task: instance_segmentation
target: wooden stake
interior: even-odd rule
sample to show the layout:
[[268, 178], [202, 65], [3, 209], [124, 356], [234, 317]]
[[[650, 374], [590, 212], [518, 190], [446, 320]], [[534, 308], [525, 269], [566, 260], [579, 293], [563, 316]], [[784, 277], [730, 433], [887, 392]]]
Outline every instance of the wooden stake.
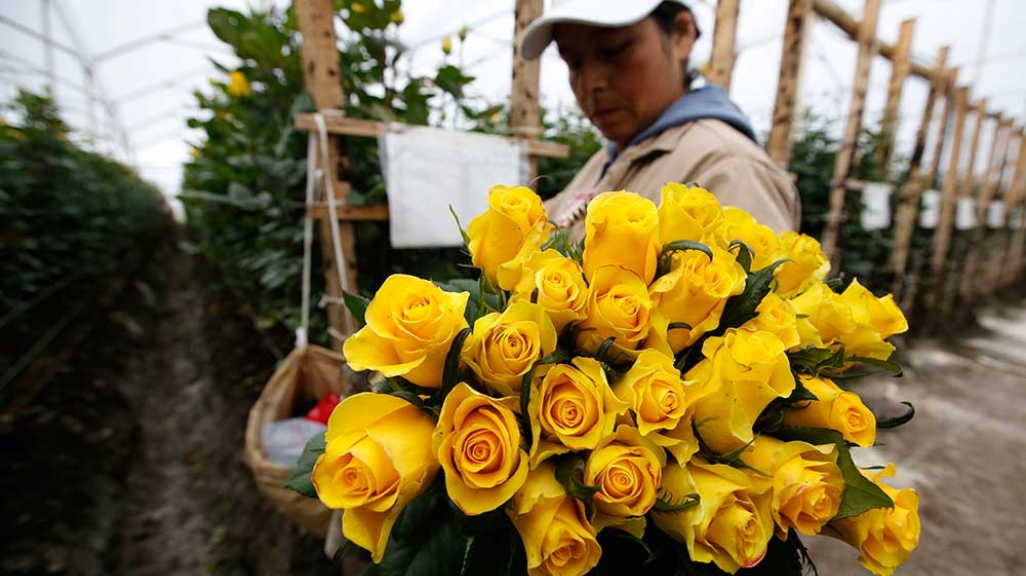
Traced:
[[981, 268], [979, 263], [986, 257], [985, 242], [989, 206], [1000, 183], [998, 176], [1001, 175], [1011, 136], [1012, 120], [998, 118], [993, 140], [987, 160], [987, 167], [976, 211], [976, 224], [963, 270], [960, 295], [964, 301], [971, 305], [981, 293], [977, 275]]
[[893, 58], [892, 68], [887, 99], [881, 123], [884, 138], [881, 146], [878, 151], [878, 161], [885, 167], [889, 165], [893, 152], [894, 140], [898, 119], [898, 115], [904, 83], [910, 71], [910, 53], [916, 23], [916, 19], [909, 19], [902, 22]]
[[944, 86], [945, 99], [940, 120], [940, 129], [931, 158], [930, 167], [925, 180], [925, 187], [933, 188], [936, 184], [948, 131], [950, 129], [954, 110], [954, 97], [955, 85], [958, 74], [958, 67], [948, 70]]
[[939, 280], [945, 264], [948, 252], [953, 224], [954, 210], [959, 179], [958, 172], [962, 148], [962, 139], [969, 107], [968, 97], [970, 90], [966, 87], [961, 87], [956, 90], [955, 104], [956, 110], [956, 119], [951, 152], [949, 158], [949, 165], [944, 177], [944, 182], [939, 220], [935, 234], [933, 250], [931, 256], [931, 271], [934, 276], [935, 280]]
[[[344, 101], [334, 25], [334, 12], [331, 0], [295, 0], [294, 4], [303, 41], [301, 48], [304, 74], [304, 86], [313, 98], [318, 110], [326, 113], [340, 114]], [[332, 298], [341, 298], [342, 287], [336, 267], [330, 226], [325, 222], [320, 227], [320, 236], [323, 272], [325, 276], [327, 295]], [[357, 266], [353, 223], [340, 222], [339, 226], [349, 285], [353, 291], [357, 290]], [[327, 176], [343, 181], [339, 176], [339, 167], [346, 160], [337, 138], [329, 136], [329, 166], [323, 167]], [[342, 334], [347, 334], [346, 310], [339, 304], [328, 303], [327, 308], [329, 326]], [[343, 204], [347, 190], [336, 188], [336, 198]]]
[[812, 0], [789, 0], [789, 5], [783, 45], [777, 90], [771, 129], [767, 146], [767, 152], [771, 159], [782, 168], [787, 169], [791, 152], [791, 141], [800, 77], [806, 42], [812, 23]]
[[995, 263], [995, 272], [992, 277], [995, 290], [1004, 287], [1021, 267], [1018, 262], [1013, 261], [1017, 253], [1021, 252], [1022, 236], [1026, 229], [1026, 224], [1020, 220], [1018, 229], [1012, 230], [1015, 207], [1022, 203], [1023, 196], [1026, 195], [1026, 140], [1020, 139], [1020, 147], [1018, 155], [1018, 160], [1012, 183], [1006, 191], [1004, 206], [1005, 213], [1004, 242], [998, 248]]
[[890, 268], [894, 277], [892, 291], [896, 300], [900, 302], [904, 289], [904, 282], [911, 242], [919, 209], [923, 186], [921, 166], [938, 95], [944, 91], [946, 79], [944, 74], [949, 47], [945, 45], [939, 49], [934, 69], [935, 74], [931, 81], [922, 119], [917, 133], [914, 150], [909, 163], [909, 174], [905, 184], [902, 188], [894, 225], [894, 247], [890, 260]]
[[[849, 14], [840, 6], [831, 0], [814, 0], [814, 10], [816, 14], [831, 22], [852, 39], [857, 40], [859, 33], [859, 22]], [[929, 65], [912, 61], [910, 65], [910, 73], [928, 80], [932, 78], [934, 72]], [[896, 46], [878, 40], [877, 44], [879, 55], [885, 59], [892, 60], [897, 49]]]
[[[515, 9], [515, 24], [513, 40], [513, 64], [510, 109], [510, 132], [514, 135], [521, 136], [531, 139], [537, 139], [541, 133], [541, 126], [539, 100], [540, 80], [540, 58], [528, 61], [523, 58], [521, 52], [521, 37], [530, 23], [543, 14], [543, 0], [516, 0]], [[529, 180], [533, 180], [537, 173], [537, 159], [530, 157]]]
[[1009, 210], [1009, 196], [1026, 169], [1026, 135], [1021, 127], [1014, 133], [1015, 143], [1015, 148], [1010, 150], [1004, 159], [1006, 163], [999, 172], [998, 179], [999, 190], [1008, 179], [1007, 169], [1011, 168], [1011, 182], [1005, 189], [1002, 197], [1004, 212], [1004, 220], [1001, 228], [995, 231], [993, 242], [988, 243], [989, 253], [984, 272], [981, 276], [981, 291], [986, 296], [996, 291], [1004, 260], [1006, 256], [1005, 252], [1011, 235], [1009, 228], [1011, 224], [1011, 214]]
[[861, 130], [871, 63], [874, 53], [876, 28], [882, 0], [866, 0], [863, 19], [859, 27], [858, 42], [859, 48], [852, 96], [845, 131], [837, 157], [831, 184], [828, 214], [821, 244], [824, 252], [834, 263], [839, 262], [840, 254], [840, 227], [844, 216], [846, 185], [855, 155], [859, 134]]
[[707, 77], [710, 82], [722, 86], [725, 91], [729, 93], [733, 68], [736, 57], [736, 34], [740, 0], [719, 0], [717, 4], [715, 22], [712, 53]]

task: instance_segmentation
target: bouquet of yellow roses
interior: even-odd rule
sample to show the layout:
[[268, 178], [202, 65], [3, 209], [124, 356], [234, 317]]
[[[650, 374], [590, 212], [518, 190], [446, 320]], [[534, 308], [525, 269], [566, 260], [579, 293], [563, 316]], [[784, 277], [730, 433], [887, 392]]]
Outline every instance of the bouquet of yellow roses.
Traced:
[[850, 448], [873, 446], [877, 429], [906, 422], [913, 412], [879, 423], [859, 397], [833, 381], [878, 369], [899, 370], [888, 359], [895, 348], [885, 339], [908, 328], [892, 297], [877, 298], [855, 280], [839, 294], [825, 279], [830, 265], [813, 238], [788, 231], [778, 235], [739, 209], [721, 207], [712, 193], [693, 185], [667, 184], [659, 206], [631, 192], [604, 192], [588, 205], [583, 243], [573, 241], [550, 223], [540, 198], [528, 188], [497, 186], [490, 191], [488, 211], [471, 221], [463, 235], [480, 278], [439, 284], [403, 274], [388, 278], [371, 301], [347, 294], [347, 303], [364, 327], [345, 341], [343, 351], [351, 368], [379, 371], [385, 378], [375, 391], [346, 398], [332, 413], [325, 437], [312, 440], [289, 485], [341, 512], [345, 539], [370, 552], [372, 575], [515, 574], [571, 576], [643, 570], [645, 574], [798, 574], [811, 562], [799, 537], [825, 534], [844, 539], [858, 549], [860, 562], [874, 574], [888, 575], [908, 557], [919, 539], [918, 496], [912, 489], [895, 490], [881, 480], [894, 470], [859, 470], [852, 461]]

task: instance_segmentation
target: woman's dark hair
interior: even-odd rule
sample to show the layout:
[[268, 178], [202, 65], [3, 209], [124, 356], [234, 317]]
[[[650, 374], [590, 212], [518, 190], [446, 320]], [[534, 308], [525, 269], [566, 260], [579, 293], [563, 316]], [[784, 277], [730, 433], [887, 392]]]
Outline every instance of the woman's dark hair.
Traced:
[[[650, 14], [666, 37], [668, 38], [678, 31], [678, 25], [676, 19], [679, 14], [685, 11], [691, 12], [689, 8], [678, 2], [668, 1], [662, 1]], [[687, 60], [682, 63], [683, 70], [684, 86], [689, 89], [694, 81], [698, 78], [699, 72], [689, 68]], [[696, 40], [699, 34], [696, 26]]]

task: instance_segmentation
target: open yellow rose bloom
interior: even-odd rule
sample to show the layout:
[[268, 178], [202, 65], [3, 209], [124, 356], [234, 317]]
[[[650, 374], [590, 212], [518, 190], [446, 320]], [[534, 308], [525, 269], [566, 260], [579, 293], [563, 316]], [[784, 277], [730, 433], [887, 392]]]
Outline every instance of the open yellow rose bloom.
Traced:
[[[480, 281], [446, 285], [399, 274], [388, 279], [365, 308], [365, 326], [346, 340], [343, 349], [351, 368], [379, 371], [386, 379], [375, 391], [346, 398], [331, 416], [324, 449], [312, 471], [312, 483], [323, 504], [343, 511], [342, 532], [391, 574], [390, 559], [415, 558], [405, 574], [430, 573], [418, 563], [423, 553], [435, 572], [580, 576], [599, 566], [610, 574], [633, 568], [644, 574], [675, 573], [684, 557], [714, 575], [761, 565], [788, 566], [787, 554], [798, 555], [798, 538], [829, 534], [851, 542], [868, 570], [886, 576], [907, 558], [919, 539], [918, 497], [912, 489], [896, 490], [879, 481], [885, 473], [860, 473], [851, 460], [851, 447], [873, 447], [879, 422], [858, 396], [832, 380], [865, 362], [884, 366], [894, 348], [886, 339], [909, 328], [891, 296], [879, 298], [855, 280], [840, 294], [824, 281], [830, 265], [814, 239], [791, 232], [777, 234], [737, 208], [721, 207], [712, 193], [693, 185], [667, 184], [659, 206], [626, 190], [599, 194], [588, 207], [583, 245], [574, 243], [550, 223], [541, 199], [528, 188], [497, 186], [490, 192], [488, 211], [468, 223], [468, 247]], [[648, 561], [637, 541], [645, 542], [655, 557]]]

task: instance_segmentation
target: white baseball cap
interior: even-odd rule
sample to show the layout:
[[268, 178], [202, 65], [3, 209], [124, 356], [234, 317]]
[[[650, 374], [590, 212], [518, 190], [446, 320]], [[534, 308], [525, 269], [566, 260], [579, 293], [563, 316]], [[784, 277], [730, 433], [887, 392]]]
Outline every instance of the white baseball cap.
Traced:
[[628, 26], [638, 23], [649, 15], [664, 1], [675, 2], [690, 10], [686, 4], [680, 0], [554, 0], [552, 9], [529, 25], [522, 38], [521, 45], [523, 57], [528, 60], [538, 58], [554, 37], [555, 24], [570, 23], [612, 28]]

